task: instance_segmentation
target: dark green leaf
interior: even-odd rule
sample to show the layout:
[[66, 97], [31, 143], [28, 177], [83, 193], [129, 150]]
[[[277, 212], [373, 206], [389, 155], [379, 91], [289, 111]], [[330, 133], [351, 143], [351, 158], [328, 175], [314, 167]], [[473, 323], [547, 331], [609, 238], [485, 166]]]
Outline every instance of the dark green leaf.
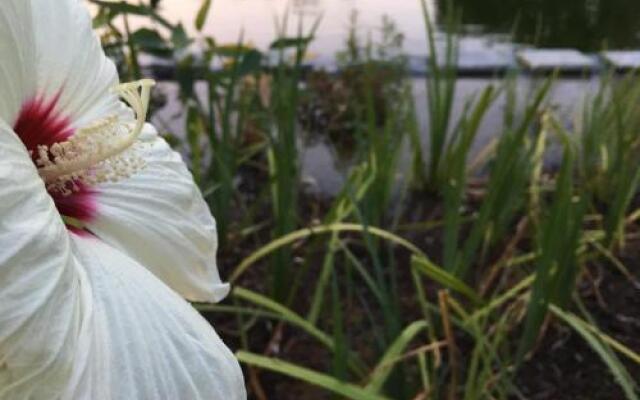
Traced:
[[161, 36], [157, 31], [146, 28], [142, 28], [131, 34], [131, 39], [136, 46], [142, 51], [159, 57], [169, 57], [172, 53], [170, 46]]
[[101, 1], [97, 0], [92, 2], [98, 5], [111, 11], [120, 14], [131, 14], [135, 15], [146, 16], [150, 15], [151, 11], [148, 7], [142, 5], [138, 5], [130, 4], [124, 1], [118, 2], [113, 2]]
[[262, 55], [259, 51], [255, 50], [251, 50], [244, 55], [241, 60], [237, 73], [238, 75], [242, 76], [254, 73], [260, 69], [262, 60]]
[[232, 57], [234, 58], [248, 52], [255, 51], [252, 47], [235, 44], [230, 44], [226, 45], [221, 45], [215, 46], [215, 52], [218, 56], [225, 57]]
[[307, 46], [313, 39], [312, 35], [308, 37], [286, 38], [280, 38], [271, 43], [270, 48], [273, 49], [300, 48]]
[[201, 31], [205, 23], [210, 10], [211, 4], [211, 0], [203, 0], [202, 4], [197, 14], [195, 22], [195, 26], [198, 31]]
[[185, 49], [192, 43], [192, 39], [189, 38], [182, 24], [178, 24], [172, 31], [171, 40], [176, 50], [180, 50]]

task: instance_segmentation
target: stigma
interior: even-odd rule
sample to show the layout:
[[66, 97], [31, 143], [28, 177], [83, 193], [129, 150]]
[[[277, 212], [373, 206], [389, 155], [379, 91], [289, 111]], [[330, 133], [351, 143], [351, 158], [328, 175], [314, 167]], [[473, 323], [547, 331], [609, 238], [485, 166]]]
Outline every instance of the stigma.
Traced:
[[94, 185], [106, 182], [114, 182], [128, 177], [144, 168], [144, 162], [137, 152], [138, 139], [143, 130], [147, 115], [151, 88], [156, 84], [153, 80], [146, 79], [116, 86], [113, 91], [131, 107], [135, 116], [134, 120], [126, 122], [116, 115], [106, 117], [78, 130], [66, 140], [49, 145], [38, 145], [34, 159], [40, 175], [49, 191], [67, 195], [79, 190], [84, 185]]

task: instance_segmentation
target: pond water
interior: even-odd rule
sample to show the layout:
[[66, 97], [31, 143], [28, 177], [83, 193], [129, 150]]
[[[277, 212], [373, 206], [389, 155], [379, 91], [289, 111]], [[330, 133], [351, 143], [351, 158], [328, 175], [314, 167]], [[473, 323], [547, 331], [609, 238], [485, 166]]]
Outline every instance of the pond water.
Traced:
[[[342, 156], [329, 141], [302, 133], [298, 144], [302, 174], [307, 189], [322, 196], [326, 195], [331, 196], [339, 193], [353, 165], [353, 159]], [[584, 107], [584, 102], [597, 93], [599, 86], [599, 79], [595, 77], [590, 79], [568, 78], [558, 80], [551, 89], [545, 106], [554, 110], [556, 115], [571, 129], [579, 119], [579, 111]], [[161, 82], [157, 89], [166, 95], [167, 102], [164, 108], [159, 110], [153, 117], [154, 124], [163, 132], [169, 132], [180, 135], [186, 125], [186, 115], [179, 100], [177, 83]], [[493, 104], [483, 119], [471, 152], [470, 160], [477, 155], [502, 131], [504, 112], [507, 99], [503, 93]], [[429, 120], [425, 78], [412, 78], [412, 87], [419, 127], [423, 137], [423, 151], [427, 156], [429, 144], [428, 140]], [[469, 96], [479, 93], [491, 84], [499, 86], [502, 81], [472, 78], [460, 78], [457, 83], [453, 112], [454, 121], [461, 114]], [[517, 78], [516, 85], [519, 100], [522, 104], [536, 88], [544, 82], [545, 78], [524, 75]], [[408, 147], [402, 151], [399, 161], [401, 172], [409, 172], [412, 154]], [[560, 152], [550, 150], [547, 165], [552, 167], [557, 164]], [[206, 99], [206, 87], [202, 84], [196, 84], [196, 90], [202, 99]], [[408, 174], [400, 173], [397, 177], [398, 186], [407, 178]]]
[[[627, 49], [640, 47], [640, 0], [456, 0], [455, 3], [463, 8], [464, 37], [461, 45], [462, 51], [471, 49], [470, 54], [482, 54], [488, 45], [509, 50], [521, 45], [573, 48], [588, 52], [594, 52], [603, 49]], [[420, 0], [214, 0], [210, 16], [202, 34], [213, 36], [219, 43], [234, 43], [241, 36], [259, 48], [266, 49], [276, 35], [275, 19], [284, 15], [288, 11], [295, 17], [290, 19], [290, 33], [294, 35], [296, 28], [296, 17], [300, 17], [306, 26], [310, 26], [316, 18], [323, 17], [310, 52], [329, 60], [344, 47], [353, 10], [358, 10], [360, 33], [374, 33], [380, 29], [383, 14], [394, 21], [405, 36], [405, 51], [412, 56], [426, 54], [425, 31]], [[320, 194], [336, 194], [349, 171], [350, 162], [340, 159], [329, 144], [317, 141], [306, 142], [302, 138], [300, 144], [303, 175]], [[597, 79], [580, 79], [566, 78], [560, 80], [555, 87], [549, 101], [569, 124], [575, 117], [574, 113], [581, 108], [582, 100], [597, 87]], [[163, 90], [169, 97], [168, 105], [153, 118], [162, 130], [179, 134], [184, 131], [184, 119], [174, 83], [162, 83]], [[194, 34], [193, 21], [202, 0], [161, 0], [160, 5], [162, 14], [174, 22], [180, 21]], [[505, 99], [501, 98], [484, 119], [474, 151], [483, 148], [500, 129]], [[455, 108], [461, 110], [467, 97], [478, 92], [491, 83], [490, 79], [464, 78], [459, 80]], [[428, 123], [424, 77], [413, 78], [414, 94], [422, 133], [427, 131]], [[436, 22], [443, 20], [446, 0], [426, 0], [429, 13]], [[523, 96], [539, 79], [526, 75], [518, 78], [518, 89]], [[402, 162], [408, 165], [410, 159], [408, 151]]]
[[[566, 47], [589, 51], [605, 49], [628, 49], [640, 46], [640, 0], [454, 0], [455, 5], [462, 9], [462, 19], [468, 36], [545, 47]], [[246, 39], [262, 49], [269, 45], [275, 34], [274, 19], [285, 14], [288, 9], [293, 17], [302, 17], [306, 26], [310, 26], [317, 17], [322, 18], [313, 50], [324, 55], [332, 55], [343, 46], [352, 11], [357, 10], [359, 14], [359, 25], [364, 32], [373, 32], [380, 27], [382, 16], [387, 15], [395, 22], [406, 37], [406, 50], [411, 54], [425, 53], [425, 33], [420, 0], [215, 0], [204, 33], [213, 36], [221, 42], [236, 42], [242, 33]], [[160, 5], [163, 15], [174, 21], [181, 21], [188, 29], [193, 30], [193, 21], [202, 0], [161, 0]], [[444, 19], [447, 0], [427, 0], [427, 7], [432, 17], [438, 22]], [[292, 17], [291, 32], [295, 32], [296, 26]]]

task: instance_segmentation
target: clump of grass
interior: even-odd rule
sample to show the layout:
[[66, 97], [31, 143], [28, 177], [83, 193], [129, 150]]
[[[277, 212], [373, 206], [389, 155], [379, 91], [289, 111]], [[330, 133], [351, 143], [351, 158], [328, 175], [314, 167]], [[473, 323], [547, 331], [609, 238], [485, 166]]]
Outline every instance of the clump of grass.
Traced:
[[[269, 146], [267, 150], [273, 211], [275, 219], [274, 236], [278, 237], [289, 233], [296, 229], [298, 213], [299, 162], [297, 144], [299, 133], [297, 122], [302, 64], [309, 45], [320, 21], [319, 18], [307, 34], [300, 19], [296, 37], [287, 37], [289, 15], [285, 14], [278, 29], [279, 37], [271, 46], [277, 53], [277, 63], [273, 71], [268, 124], [265, 128], [269, 138]], [[291, 260], [291, 253], [285, 249], [275, 254], [271, 274], [272, 288], [274, 297], [282, 301], [289, 297], [293, 274]], [[290, 64], [287, 54], [289, 49], [293, 50], [293, 58]]]
[[640, 147], [640, 117], [637, 112], [637, 105], [640, 100], [640, 86], [634, 73], [618, 81], [615, 77], [603, 77], [601, 89], [591, 101], [586, 102], [579, 136], [581, 141], [580, 156], [582, 183], [589, 191], [593, 204], [603, 211], [607, 245], [622, 244], [624, 237], [625, 214], [637, 189], [640, 176], [640, 163], [636, 155]]

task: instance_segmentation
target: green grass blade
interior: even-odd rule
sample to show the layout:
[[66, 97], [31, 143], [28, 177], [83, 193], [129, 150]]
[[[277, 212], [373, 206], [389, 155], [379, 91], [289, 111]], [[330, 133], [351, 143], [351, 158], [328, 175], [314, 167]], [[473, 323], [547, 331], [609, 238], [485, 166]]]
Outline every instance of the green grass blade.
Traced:
[[372, 235], [378, 237], [405, 248], [415, 255], [419, 255], [425, 257], [424, 253], [417, 247], [405, 239], [388, 231], [375, 227], [365, 226], [360, 224], [342, 223], [326, 225], [311, 227], [293, 232], [277, 239], [264, 246], [246, 258], [236, 267], [229, 280], [234, 282], [250, 267], [256, 262], [281, 248], [296, 242], [313, 236], [335, 232], [357, 232], [362, 233], [367, 232]]
[[352, 384], [344, 382], [330, 376], [275, 358], [266, 357], [248, 352], [242, 351], [236, 353], [238, 360], [246, 364], [258, 367], [285, 375], [308, 383], [349, 399], [358, 400], [389, 400], [385, 397], [374, 394], [362, 388]]
[[322, 343], [330, 349], [334, 349], [334, 343], [332, 338], [327, 334], [323, 332], [305, 319], [283, 305], [267, 297], [244, 288], [236, 287], [231, 294], [235, 297], [254, 304], [281, 315], [284, 320], [301, 329]]
[[477, 135], [480, 124], [489, 108], [495, 98], [493, 87], [489, 85], [483, 92], [470, 115], [464, 115], [458, 131], [462, 134], [447, 148], [444, 160], [447, 166], [443, 171], [444, 179], [441, 189], [443, 193], [445, 213], [443, 265], [446, 270], [451, 271], [456, 267], [459, 245], [459, 237], [463, 218], [461, 211], [466, 192], [468, 156], [472, 145]]
[[401, 355], [413, 339], [422, 331], [429, 326], [425, 321], [416, 321], [406, 327], [394, 342], [389, 347], [378, 363], [371, 375], [371, 377], [366, 389], [374, 393], [379, 393], [384, 385]]
[[478, 304], [482, 303], [482, 300], [478, 294], [473, 289], [457, 278], [428, 260], [427, 258], [414, 256], [412, 259], [412, 267], [426, 275], [435, 281], [450, 289], [451, 289], [464, 295], [474, 302]]
[[211, 0], [203, 0], [200, 8], [196, 16], [195, 22], [195, 26], [198, 31], [201, 31], [204, 26], [205, 23], [211, 6]]
[[630, 375], [624, 366], [606, 343], [593, 333], [594, 327], [587, 328], [588, 324], [583, 321], [574, 315], [563, 311], [557, 307], [551, 304], [550, 310], [557, 316], [573, 328], [589, 345], [600, 357], [607, 366], [614, 377], [623, 390], [628, 400], [639, 400], [638, 386], [636, 381]]
[[508, 302], [512, 301], [517, 296], [521, 295], [523, 291], [531, 286], [535, 279], [535, 275], [532, 274], [525, 278], [515, 285], [514, 285], [504, 293], [499, 296], [492, 299], [488, 304], [474, 312], [470, 317], [471, 320], [476, 320], [482, 317], [486, 317], [494, 311]]
[[[367, 193], [376, 174], [376, 161], [374, 157], [369, 161], [364, 162], [358, 167], [355, 168], [350, 175], [349, 179], [341, 193], [336, 199], [325, 220], [329, 224], [338, 223], [348, 218], [353, 212], [355, 208], [355, 202], [360, 201], [363, 197]], [[335, 267], [334, 262], [335, 252], [340, 241], [339, 232], [333, 232], [330, 237], [327, 247], [328, 251], [323, 261], [323, 265], [315, 288], [307, 318], [311, 323], [315, 324], [319, 317], [324, 301], [324, 295], [330, 277]], [[351, 191], [355, 192], [354, 196], [350, 196]]]

